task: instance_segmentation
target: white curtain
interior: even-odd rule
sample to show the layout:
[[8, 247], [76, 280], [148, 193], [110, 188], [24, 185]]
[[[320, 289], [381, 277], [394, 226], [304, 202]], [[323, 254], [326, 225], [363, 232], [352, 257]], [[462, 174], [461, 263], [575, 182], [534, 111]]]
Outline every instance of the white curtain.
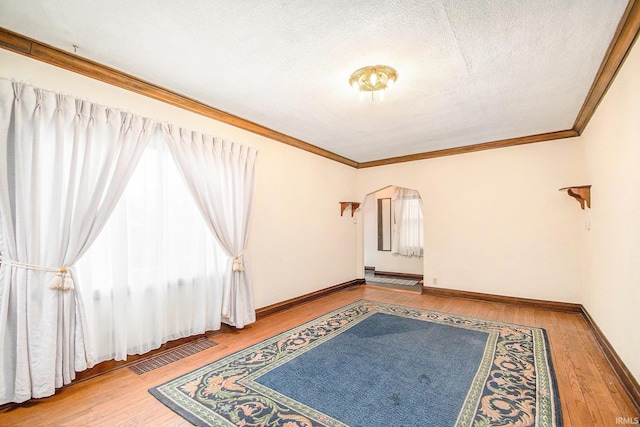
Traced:
[[82, 280], [87, 316], [98, 362], [111, 359], [125, 360], [128, 354], [142, 354], [158, 347], [167, 341], [219, 329], [222, 306], [222, 289], [225, 276], [226, 256], [207, 227], [168, 149], [162, 130], [158, 127], [138, 164], [122, 197], [102, 233], [91, 248], [77, 264], [78, 277]]
[[413, 256], [422, 257], [424, 244], [423, 229], [423, 222], [422, 201], [418, 191], [406, 188], [396, 187], [394, 191], [394, 237], [392, 247], [392, 253], [407, 256]]
[[[73, 98], [0, 79], [0, 253], [2, 257], [0, 277], [0, 403], [17, 402], [53, 394], [56, 388], [68, 383], [75, 378], [75, 373], [93, 365], [94, 359], [89, 339], [81, 292], [84, 285], [75, 278], [74, 265], [96, 238], [115, 206], [147, 142], [154, 124], [149, 120]], [[66, 266], [75, 282], [75, 289], [64, 290], [48, 288], [55, 270]]]
[[255, 321], [255, 314], [251, 283], [244, 254], [248, 241], [253, 208], [255, 185], [255, 163], [257, 152], [254, 148], [165, 124], [163, 130], [169, 142], [171, 150], [193, 196], [209, 228], [219, 241], [229, 258], [227, 269], [231, 279], [224, 285], [222, 300], [222, 322], [240, 328]]

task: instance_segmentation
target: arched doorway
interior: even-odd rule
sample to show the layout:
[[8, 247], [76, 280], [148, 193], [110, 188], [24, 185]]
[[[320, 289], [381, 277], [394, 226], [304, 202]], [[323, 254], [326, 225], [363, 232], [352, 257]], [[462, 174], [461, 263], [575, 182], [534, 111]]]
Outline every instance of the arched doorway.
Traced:
[[381, 286], [422, 291], [423, 265], [423, 228], [422, 201], [417, 190], [390, 185], [367, 195], [363, 203], [363, 249], [365, 273], [365, 279], [368, 285]]

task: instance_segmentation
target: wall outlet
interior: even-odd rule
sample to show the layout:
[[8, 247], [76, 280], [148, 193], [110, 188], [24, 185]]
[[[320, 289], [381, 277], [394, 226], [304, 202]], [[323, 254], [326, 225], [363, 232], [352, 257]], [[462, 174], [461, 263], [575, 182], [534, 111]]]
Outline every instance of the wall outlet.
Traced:
[[435, 277], [433, 277], [432, 280], [432, 285], [437, 285], [438, 281], [439, 280]]

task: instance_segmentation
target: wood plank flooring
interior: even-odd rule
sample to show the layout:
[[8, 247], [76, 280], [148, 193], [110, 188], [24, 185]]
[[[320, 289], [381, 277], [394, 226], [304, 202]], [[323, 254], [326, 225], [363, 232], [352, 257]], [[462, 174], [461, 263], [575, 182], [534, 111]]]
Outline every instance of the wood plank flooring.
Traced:
[[61, 389], [55, 396], [28, 402], [0, 412], [0, 426], [187, 426], [192, 425], [163, 405], [146, 391], [154, 386], [330, 311], [360, 299], [367, 299], [501, 321], [544, 327], [548, 334], [553, 362], [557, 377], [565, 427], [610, 426], [620, 425], [618, 418], [634, 418], [639, 416], [616, 376], [609, 365], [588, 326], [579, 314], [558, 312], [503, 304], [434, 296], [363, 286], [359, 286], [338, 292], [309, 303], [263, 318], [243, 329], [221, 333], [211, 337], [218, 345], [155, 370], [139, 375], [125, 367]]

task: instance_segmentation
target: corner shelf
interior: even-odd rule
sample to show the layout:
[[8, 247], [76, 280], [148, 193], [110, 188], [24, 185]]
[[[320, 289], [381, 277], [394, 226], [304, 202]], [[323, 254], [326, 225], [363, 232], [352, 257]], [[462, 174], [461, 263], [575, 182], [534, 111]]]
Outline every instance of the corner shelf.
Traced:
[[568, 195], [574, 198], [579, 202], [582, 209], [585, 210], [585, 202], [587, 207], [591, 207], [590, 191], [591, 185], [586, 185], [582, 186], [565, 187], [558, 190], [562, 191], [566, 190]]
[[340, 215], [343, 216], [343, 214], [346, 208], [350, 205], [351, 207], [351, 215], [353, 218], [355, 211], [356, 210], [357, 210], [361, 203], [357, 202], [339, 202], [340, 204]]

